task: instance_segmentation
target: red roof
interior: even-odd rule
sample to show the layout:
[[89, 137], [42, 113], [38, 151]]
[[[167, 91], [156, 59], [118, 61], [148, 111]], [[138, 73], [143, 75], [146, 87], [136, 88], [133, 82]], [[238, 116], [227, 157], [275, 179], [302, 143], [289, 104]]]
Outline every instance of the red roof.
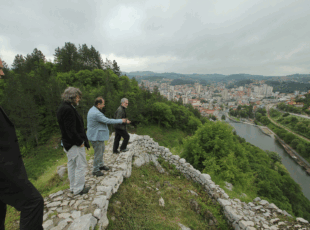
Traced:
[[4, 74], [2, 70], [3, 66], [1, 59], [0, 60], [0, 79], [2, 75], [3, 77], [4, 75]]

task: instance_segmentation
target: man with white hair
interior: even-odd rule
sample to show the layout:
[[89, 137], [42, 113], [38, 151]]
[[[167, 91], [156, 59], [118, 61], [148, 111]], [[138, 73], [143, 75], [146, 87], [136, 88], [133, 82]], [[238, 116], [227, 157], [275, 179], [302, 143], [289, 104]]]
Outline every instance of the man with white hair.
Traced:
[[79, 115], [75, 108], [78, 105], [82, 95], [81, 91], [77, 88], [72, 87], [68, 87], [62, 95], [63, 103], [59, 107], [57, 113], [57, 117], [61, 132], [62, 136], [62, 142], [63, 146], [68, 158], [68, 175], [70, 182], [70, 189], [75, 195], [79, 194], [80, 195], [88, 193], [90, 187], [85, 187], [85, 174], [87, 167], [87, 163], [85, 149], [90, 147], [86, 134], [84, 126], [83, 118]]
[[[128, 120], [128, 122], [121, 124], [114, 125], [115, 131], [115, 138], [113, 148], [113, 153], [117, 153], [124, 152], [128, 151], [127, 146], [128, 142], [130, 137], [127, 131], [126, 124], [132, 123]], [[127, 119], [126, 111], [125, 111], [128, 106], [128, 99], [126, 98], [122, 98], [121, 100], [121, 104], [118, 108], [115, 113], [115, 119]], [[120, 152], [118, 151], [119, 143], [122, 136], [124, 140], [122, 144], [120, 147]]]

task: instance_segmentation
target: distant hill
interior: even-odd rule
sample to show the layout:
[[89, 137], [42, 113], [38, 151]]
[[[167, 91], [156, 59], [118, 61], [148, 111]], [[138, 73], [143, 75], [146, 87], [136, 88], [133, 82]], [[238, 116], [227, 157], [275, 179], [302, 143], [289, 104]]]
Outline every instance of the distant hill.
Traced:
[[278, 91], [281, 93], [294, 93], [294, 91], [307, 92], [309, 89], [310, 91], [310, 84], [308, 83], [297, 82], [291, 81], [280, 82], [276, 81], [266, 81], [265, 83], [273, 87], [273, 92], [277, 92]]
[[196, 81], [205, 84], [212, 82], [218, 82], [223, 81], [223, 82], [247, 80], [249, 79], [254, 80], [279, 80], [283, 77], [285, 77], [289, 80], [296, 80], [300, 82], [309, 83], [310, 81], [310, 74], [296, 74], [284, 76], [272, 76], [254, 75], [242, 73], [238, 74], [225, 75], [221, 74], [195, 74], [197, 73], [189, 74], [184, 74], [171, 72], [159, 73], [154, 72], [150, 71], [137, 71], [133, 72], [122, 72], [130, 78], [139, 76], [143, 79], [147, 79], [149, 80], [153, 77], [160, 78], [179, 79]]

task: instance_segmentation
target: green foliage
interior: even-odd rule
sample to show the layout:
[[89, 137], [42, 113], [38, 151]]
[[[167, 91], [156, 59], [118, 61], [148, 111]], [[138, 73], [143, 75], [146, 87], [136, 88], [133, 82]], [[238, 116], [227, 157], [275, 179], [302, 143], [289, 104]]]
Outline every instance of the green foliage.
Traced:
[[[257, 195], [274, 203], [279, 207], [297, 215], [297, 213], [307, 219], [310, 219], [309, 211], [310, 207], [310, 201], [305, 198], [299, 185], [292, 179], [287, 171], [283, 167], [281, 163], [281, 158], [274, 152], [266, 152], [246, 142], [232, 133], [232, 129], [229, 125], [219, 122], [211, 122], [200, 127], [193, 136], [187, 138], [184, 143], [184, 150], [182, 156], [197, 169], [209, 174], [216, 180], [227, 181], [243, 188], [243, 191], [249, 191], [251, 194], [256, 193]], [[300, 143], [298, 146], [302, 149], [304, 146]]]
[[129, 106], [127, 110], [128, 118], [133, 122], [130, 124], [136, 127], [140, 124], [157, 124], [162, 127], [168, 127], [181, 129], [187, 133], [192, 134], [202, 122], [207, 122], [200, 115], [199, 111], [191, 106], [184, 107], [182, 104], [168, 101], [155, 89], [153, 93], [145, 89], [140, 89], [135, 78], [130, 79], [126, 76], [120, 76], [120, 69], [115, 60], [112, 62], [103, 63], [98, 52], [94, 47], [88, 48], [86, 43], [78, 48], [73, 44], [69, 42], [64, 47], [55, 49], [55, 63], [46, 62], [45, 58], [41, 51], [34, 49], [33, 53], [24, 57], [21, 55], [17, 55], [14, 61], [12, 70], [8, 70], [6, 77], [0, 83], [0, 102], [3, 107], [15, 125], [18, 131], [18, 138], [23, 156], [28, 155], [30, 149], [43, 143], [54, 133], [59, 130], [56, 117], [56, 111], [61, 102], [61, 95], [66, 87], [70, 86], [77, 87], [83, 92], [81, 103], [76, 108], [83, 118], [86, 124], [87, 113], [92, 106], [96, 97], [101, 96], [105, 99], [105, 103], [104, 114], [110, 118], [114, 118], [114, 113], [120, 104], [121, 98], [125, 97], [129, 99]]
[[236, 110], [233, 110], [232, 107], [229, 111], [229, 113], [231, 116], [245, 118], [254, 118], [253, 107], [252, 105], [249, 106], [245, 105], [241, 106], [239, 105]]

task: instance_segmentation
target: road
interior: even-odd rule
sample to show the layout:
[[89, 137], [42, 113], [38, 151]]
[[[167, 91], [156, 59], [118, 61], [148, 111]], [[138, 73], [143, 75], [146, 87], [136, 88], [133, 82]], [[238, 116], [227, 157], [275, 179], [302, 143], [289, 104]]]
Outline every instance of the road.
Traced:
[[269, 109], [275, 105], [270, 104], [266, 106], [267, 114], [267, 115], [271, 122], [280, 127], [281, 127], [289, 132], [290, 132], [303, 139], [309, 142], [310, 142], [310, 140], [292, 131], [286, 127], [285, 127], [282, 125], [277, 123], [270, 117], [269, 113]]
[[[292, 115], [307, 119], [310, 119], [310, 117], [306, 115], [304, 115], [293, 113], [288, 112], [291, 116]], [[284, 111], [277, 109], [277, 110], [282, 112], [285, 113], [286, 113], [286, 111]]]

